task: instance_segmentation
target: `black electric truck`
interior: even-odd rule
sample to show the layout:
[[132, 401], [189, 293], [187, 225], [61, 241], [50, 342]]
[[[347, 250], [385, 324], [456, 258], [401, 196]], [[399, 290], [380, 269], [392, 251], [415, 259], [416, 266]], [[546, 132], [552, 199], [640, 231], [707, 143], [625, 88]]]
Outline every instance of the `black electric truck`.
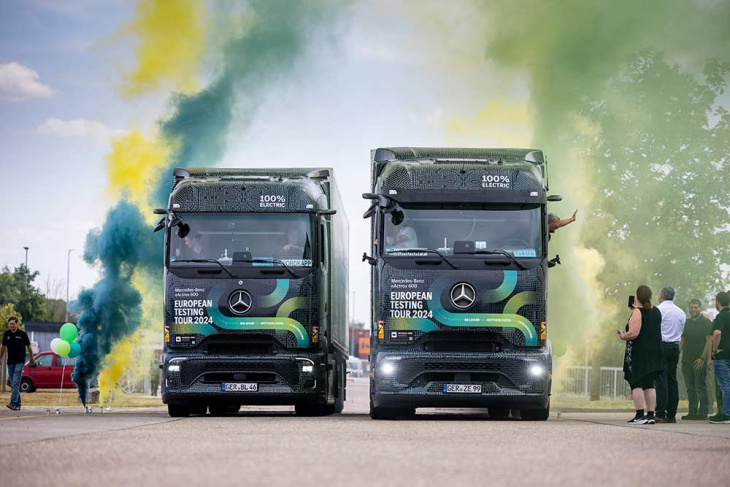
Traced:
[[175, 169], [168, 207], [154, 212], [164, 215], [155, 230], [165, 230], [164, 295], [164, 341], [162, 398], [171, 416], [209, 413], [219, 415], [237, 412], [241, 405], [294, 405], [298, 415], [324, 415], [342, 411], [345, 398], [348, 325], [348, 224], [331, 169], [187, 169]]
[[560, 196], [547, 196], [547, 166], [541, 151], [528, 149], [452, 149], [446, 148], [379, 148], [371, 153], [372, 190], [362, 196], [372, 202], [364, 216], [372, 221], [372, 251], [362, 259], [372, 265], [372, 320], [370, 414], [374, 420], [412, 415], [418, 407], [463, 407], [488, 408], [491, 418], [505, 418], [516, 409], [523, 420], [545, 420], [549, 416], [552, 364], [550, 344], [547, 334], [547, 269], [559, 263], [559, 258], [548, 260], [547, 201], [559, 201]]

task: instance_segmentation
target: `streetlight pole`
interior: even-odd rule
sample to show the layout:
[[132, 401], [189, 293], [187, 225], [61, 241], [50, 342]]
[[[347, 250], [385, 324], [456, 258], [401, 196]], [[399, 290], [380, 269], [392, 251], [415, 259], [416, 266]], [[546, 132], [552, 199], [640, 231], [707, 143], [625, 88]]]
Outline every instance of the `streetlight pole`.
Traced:
[[69, 294], [70, 272], [70, 258], [71, 252], [75, 249], [70, 249], [68, 250], [67, 261], [67, 281], [66, 306], [65, 321], [68, 322], [69, 316], [69, 312], [68, 308], [69, 304]]
[[24, 246], [25, 252], [25, 266], [27, 269], [28, 265], [28, 252], [29, 248], [28, 246]]

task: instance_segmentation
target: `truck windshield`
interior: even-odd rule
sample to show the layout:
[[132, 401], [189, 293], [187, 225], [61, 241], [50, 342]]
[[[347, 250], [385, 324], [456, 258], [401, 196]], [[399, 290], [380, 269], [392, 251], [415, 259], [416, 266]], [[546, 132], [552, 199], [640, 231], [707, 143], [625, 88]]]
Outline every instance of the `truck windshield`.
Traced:
[[418, 249], [434, 249], [445, 255], [473, 255], [481, 257], [489, 251], [498, 250], [517, 258], [530, 257], [540, 257], [542, 253], [542, 223], [540, 207], [525, 209], [519, 208], [511, 209], [503, 207], [495, 209], [485, 205], [462, 205], [451, 208], [444, 205], [429, 207], [425, 205], [402, 206], [398, 205], [393, 213], [385, 213], [384, 234], [384, 251], [386, 255], [406, 257], [412, 254], [406, 250], [413, 250], [413, 255], [418, 255]]
[[214, 260], [225, 266], [240, 265], [277, 265], [273, 260], [271, 264], [263, 261], [275, 259], [290, 267], [313, 267], [314, 220], [312, 215], [301, 214], [193, 214], [178, 213], [184, 224], [189, 227], [189, 232], [183, 239], [179, 236], [176, 228], [171, 229], [169, 262], [182, 261], [195, 261]]

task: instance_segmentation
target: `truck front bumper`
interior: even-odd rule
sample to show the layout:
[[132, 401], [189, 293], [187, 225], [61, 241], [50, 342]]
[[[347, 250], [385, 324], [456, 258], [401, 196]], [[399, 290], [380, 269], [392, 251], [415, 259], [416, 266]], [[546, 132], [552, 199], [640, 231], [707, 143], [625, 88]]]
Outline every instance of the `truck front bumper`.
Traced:
[[[546, 408], [549, 403], [552, 365], [550, 353], [543, 349], [487, 354], [452, 353], [431, 353], [418, 350], [382, 350], [378, 352], [373, 368], [371, 398], [375, 407], [469, 407]], [[481, 386], [481, 393], [446, 392], [448, 384]]]
[[[322, 399], [325, 393], [323, 355], [307, 354], [264, 356], [214, 356], [201, 354], [184, 356], [166, 356], [163, 369], [162, 401], [166, 404], [179, 404], [193, 402], [216, 401], [223, 400], [244, 405], [289, 405], [305, 401], [317, 401]], [[223, 391], [223, 383], [257, 383], [257, 390], [251, 392]]]

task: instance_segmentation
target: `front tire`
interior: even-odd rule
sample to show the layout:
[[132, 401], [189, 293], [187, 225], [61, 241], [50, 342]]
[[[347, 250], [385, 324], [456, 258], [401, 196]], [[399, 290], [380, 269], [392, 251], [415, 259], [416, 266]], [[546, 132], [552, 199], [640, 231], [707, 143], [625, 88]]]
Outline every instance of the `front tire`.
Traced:
[[505, 420], [509, 418], [510, 413], [510, 409], [506, 408], [493, 408], [488, 408], [489, 417], [494, 420]]
[[191, 413], [191, 410], [188, 405], [182, 404], [168, 404], [168, 413], [170, 417], [189, 417]]
[[549, 402], [546, 408], [528, 409], [522, 409], [520, 415], [523, 420], [532, 421], [545, 421], [549, 418], [550, 408]]
[[377, 407], [373, 405], [371, 400], [370, 407], [370, 417], [374, 420], [394, 420], [400, 417], [415, 416], [415, 408], [395, 408]]
[[313, 417], [324, 416], [328, 414], [326, 405], [321, 403], [300, 403], [295, 405], [295, 413], [300, 416]]
[[31, 379], [25, 378], [23, 378], [20, 385], [20, 392], [26, 393], [35, 392], [36, 389]]

